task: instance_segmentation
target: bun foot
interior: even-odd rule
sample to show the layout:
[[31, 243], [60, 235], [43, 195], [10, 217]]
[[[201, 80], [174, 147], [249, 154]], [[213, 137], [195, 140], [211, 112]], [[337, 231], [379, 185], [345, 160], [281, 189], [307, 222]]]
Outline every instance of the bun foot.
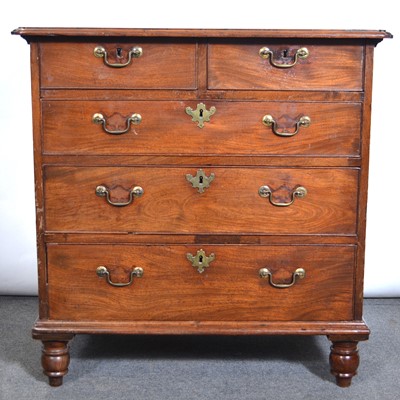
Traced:
[[69, 350], [68, 345], [68, 341], [63, 341], [43, 340], [42, 358], [41, 360], [44, 374], [49, 377], [49, 384], [54, 387], [61, 386], [63, 382], [63, 378], [68, 372], [68, 368], [70, 360]]
[[343, 387], [350, 387], [352, 379], [357, 373], [357, 369], [359, 365], [359, 358], [357, 346], [358, 342], [354, 341], [333, 341], [332, 343], [329, 361], [330, 360], [331, 372], [336, 378], [336, 382], [338, 386]]

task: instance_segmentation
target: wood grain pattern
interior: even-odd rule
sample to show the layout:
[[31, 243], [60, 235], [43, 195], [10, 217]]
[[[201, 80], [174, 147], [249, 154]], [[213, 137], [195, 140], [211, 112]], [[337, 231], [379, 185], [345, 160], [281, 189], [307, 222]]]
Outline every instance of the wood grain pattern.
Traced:
[[[216, 258], [203, 274], [199, 274], [186, 258], [186, 253], [195, 254], [200, 246], [171, 246], [75, 245], [48, 245], [49, 271], [50, 319], [85, 320], [191, 320], [227, 321], [232, 320], [277, 320], [281, 321], [296, 320], [348, 320], [352, 318], [353, 265], [355, 253], [355, 246], [257, 246], [205, 245], [206, 254], [213, 252]], [[266, 265], [274, 274], [274, 279], [280, 282], [290, 281], [294, 270], [299, 267], [306, 269], [306, 277], [288, 289], [277, 289], [259, 277], [258, 270]], [[95, 275], [98, 265], [105, 265], [110, 271], [113, 281], [125, 282], [132, 267], [140, 266], [144, 271], [143, 277], [135, 279], [131, 286], [117, 288], [109, 285], [106, 280]]]
[[[43, 150], [45, 154], [104, 155], [143, 154], [166, 155], [205, 155], [209, 154], [228, 155], [309, 155], [358, 156], [360, 149], [360, 127], [361, 107], [360, 103], [256, 102], [238, 102], [204, 101], [207, 107], [215, 106], [217, 110], [203, 129], [199, 128], [185, 112], [186, 106], [195, 109], [199, 101], [74, 101], [46, 101], [42, 102], [43, 128]], [[261, 122], [265, 114], [272, 114], [278, 125], [278, 131], [293, 132], [299, 117], [306, 115], [311, 118], [311, 125], [307, 128], [300, 128], [299, 133], [292, 137], [279, 137]], [[107, 130], [125, 130], [126, 120], [134, 113], [139, 113], [142, 117], [142, 122], [138, 125], [132, 125], [128, 133], [121, 135], [106, 134], [101, 125], [94, 124], [91, 119], [95, 113], [101, 113], [107, 120]]]
[[[358, 169], [287, 169], [265, 168], [204, 168], [207, 176], [215, 172], [215, 179], [204, 193], [199, 193], [186, 179], [186, 174], [196, 175], [196, 168], [154, 168], [98, 167], [94, 168], [64, 167], [49, 167], [45, 169], [46, 180], [45, 193], [47, 231], [115, 232], [156, 233], [224, 233], [243, 234], [247, 232], [270, 234], [350, 234], [356, 232], [356, 221]], [[125, 207], [113, 207], [94, 193], [98, 185], [114, 188], [111, 192], [112, 201], [124, 202], [128, 200], [130, 189], [138, 185], [144, 189], [144, 195]], [[275, 207], [265, 198], [259, 197], [258, 190], [262, 185], [268, 185], [274, 192], [274, 201], [290, 202], [292, 190], [299, 185], [306, 187], [308, 194], [304, 199], [297, 199], [290, 207]]]
[[[196, 65], [196, 47], [194, 43], [183, 43], [177, 44], [169, 43], [167, 47], [160, 43], [143, 43], [139, 41], [130, 43], [105, 43], [101, 41], [86, 43], [76, 43], [72, 46], [68, 43], [41, 43], [40, 47], [41, 55], [41, 88], [89, 88], [98, 89], [105, 88], [140, 89], [172, 89], [176, 88], [183, 89], [192, 89], [196, 87], [196, 79], [195, 75]], [[123, 68], [112, 68], [105, 65], [102, 58], [95, 57], [93, 53], [94, 47], [102, 45], [109, 52], [115, 54], [117, 48], [121, 48], [125, 55], [133, 46], [139, 46], [143, 48], [143, 55], [132, 60], [131, 65]]]
[[[32, 332], [34, 338], [44, 341], [43, 366], [51, 385], [60, 385], [69, 365], [68, 341], [77, 333], [98, 334], [272, 334], [327, 335], [333, 343], [330, 361], [339, 386], [348, 386], [358, 367], [357, 341], [368, 339], [369, 330], [362, 318], [363, 280], [373, 46], [392, 35], [384, 31], [326, 30], [221, 30], [86, 28], [19, 28], [12, 32], [31, 42], [32, 90], [40, 313]], [[272, 114], [280, 126], [290, 131], [299, 116], [308, 115], [313, 123], [291, 138], [280, 138], [260, 123], [264, 114]], [[93, 113], [105, 114], [110, 128], [121, 129], [127, 116], [139, 112], [144, 119], [127, 134], [118, 137], [105, 134], [100, 127], [91, 122]], [[96, 45], [104, 45], [112, 61], [125, 61], [127, 53], [135, 44], [143, 48], [143, 55], [124, 68], [110, 68], [92, 54]], [[264, 45], [274, 50], [274, 57], [290, 64], [297, 48], [307, 47], [310, 55], [291, 68], [279, 69], [258, 55]], [[186, 106], [194, 108], [201, 101], [218, 111], [201, 131], [184, 112]], [[125, 202], [132, 186], [141, 185], [145, 194], [126, 207], [114, 207], [94, 193], [97, 185], [109, 186], [112, 201]], [[272, 270], [275, 282], [289, 282], [296, 267], [306, 269], [306, 277], [288, 289], [277, 289], [258, 276], [260, 267]], [[132, 267], [141, 266], [145, 274], [128, 287], [113, 287], [95, 273], [100, 264], [109, 268], [113, 281], [126, 282]], [[292, 191], [301, 184], [309, 193], [288, 207], [276, 207], [257, 193], [262, 184], [271, 187], [274, 201], [290, 202]], [[205, 273], [199, 274], [185, 256], [202, 249], [217, 256]], [[216, 178], [201, 195], [186, 179], [186, 174], [195, 175], [199, 167]]]
[[[263, 44], [209, 44], [209, 71], [208, 88], [213, 89], [284, 90], [329, 90], [358, 91], [362, 90], [362, 77], [363, 55], [362, 47], [349, 45], [331, 46], [305, 45], [301, 42], [287, 44], [271, 45], [267, 42]], [[278, 54], [287, 49], [289, 55], [293, 55], [298, 48], [306, 47], [309, 51], [309, 57], [300, 61], [292, 68], [282, 69], [271, 66], [270, 61], [259, 57], [259, 49], [265, 46]]]
[[391, 34], [383, 30], [361, 30], [303, 29], [152, 29], [130, 28], [84, 28], [56, 27], [52, 28], [34, 27], [21, 27], [12, 31], [12, 34], [17, 34], [30, 40], [59, 40], [64, 37], [81, 38], [97, 36], [106, 38], [107, 37], [165, 37], [170, 38], [181, 37], [204, 38], [211, 37], [234, 38], [298, 38], [304, 38], [319, 39], [323, 38], [336, 39], [367, 39], [379, 41], [385, 38], [392, 38]]

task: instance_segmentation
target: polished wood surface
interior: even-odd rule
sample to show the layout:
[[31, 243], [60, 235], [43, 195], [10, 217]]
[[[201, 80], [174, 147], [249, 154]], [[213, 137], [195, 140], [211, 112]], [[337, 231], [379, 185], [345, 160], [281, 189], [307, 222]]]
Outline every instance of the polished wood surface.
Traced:
[[[79, 232], [190, 233], [216, 233], [321, 234], [354, 234], [356, 230], [357, 188], [358, 170], [325, 168], [315, 169], [239, 168], [208, 167], [203, 169], [206, 175], [215, 174], [215, 178], [202, 194], [186, 180], [186, 174], [196, 175], [197, 168], [99, 167], [50, 167], [45, 168], [46, 229], [50, 231]], [[145, 193], [126, 207], [116, 207], [108, 204], [105, 198], [96, 196], [95, 190], [98, 185], [103, 185], [110, 189], [110, 199], [114, 202], [128, 202], [130, 190], [136, 186], [142, 187]], [[271, 204], [269, 199], [259, 196], [258, 189], [265, 184], [271, 188], [273, 202], [288, 203], [292, 200], [292, 192], [299, 186], [303, 186], [308, 190], [305, 198], [297, 198], [289, 207], [278, 207]]]
[[[115, 43], [111, 44], [100, 42], [82, 43], [72, 46], [68, 43], [44, 43], [40, 44], [41, 60], [41, 88], [77, 88], [100, 89], [104, 88], [141, 89], [190, 89], [196, 87], [196, 78], [195, 74], [196, 64], [196, 47], [194, 43], [169, 43], [167, 52], [164, 43], [143, 43], [139, 41], [130, 43]], [[130, 49], [136, 46], [142, 47], [143, 55], [138, 58], [133, 58], [129, 66], [122, 68], [112, 68], [104, 64], [104, 59], [95, 57], [93, 52], [96, 46], [103, 46], [110, 55], [110, 63], [127, 63], [126, 55]], [[122, 58], [115, 60], [117, 49], [121, 49]]]
[[[48, 245], [50, 319], [69, 320], [91, 320], [123, 321], [136, 320], [170, 321], [191, 320], [222, 321], [255, 321], [259, 320], [278, 321], [302, 320], [309, 321], [350, 320], [353, 312], [348, 306], [352, 301], [354, 246], [237, 246], [233, 245], [175, 246], [154, 245], [150, 246], [120, 245]], [[299, 279], [292, 287], [284, 289], [272, 287], [268, 280], [259, 278], [259, 269], [267, 266], [273, 275], [273, 281], [279, 283], [291, 283], [293, 271], [302, 267], [306, 272], [305, 278]], [[143, 277], [134, 279], [130, 286], [114, 287], [96, 275], [96, 270], [100, 265], [107, 266], [113, 282], [122, 283], [128, 282], [133, 267], [143, 267]], [[208, 254], [215, 253], [215, 259], [202, 274], [187, 260], [186, 253], [195, 254], [201, 248]]]
[[[361, 46], [342, 45], [338, 46], [316, 46], [308, 44], [306, 46], [301, 42], [288, 44], [284, 43], [277, 45], [273, 43], [261, 42], [257, 44], [223, 44], [215, 43], [209, 45], [208, 60], [208, 88], [213, 89], [268, 90], [330, 90], [357, 91], [362, 90], [362, 81], [363, 51]], [[271, 65], [270, 59], [264, 59], [259, 56], [259, 50], [263, 47], [267, 47], [277, 55], [278, 60], [287, 64], [291, 64], [295, 53], [299, 48], [306, 47], [310, 55], [305, 59], [299, 59], [296, 65], [287, 69], [277, 68]], [[287, 51], [287, 57], [283, 58], [281, 54]]]
[[[39, 285], [39, 317], [31, 333], [44, 343], [42, 365], [51, 385], [59, 386], [68, 370], [69, 358], [68, 343], [75, 334], [274, 334], [327, 335], [332, 344], [330, 358], [331, 371], [340, 387], [349, 386], [359, 364], [357, 342], [368, 339], [369, 330], [362, 318], [363, 285], [373, 51], [375, 44], [392, 35], [384, 31], [326, 30], [197, 30], [61, 28], [20, 28], [12, 32], [22, 36], [31, 44], [32, 90]], [[92, 53], [99, 44], [107, 50], [111, 62], [124, 63], [132, 46], [141, 46], [144, 54], [123, 68], [110, 67]], [[309, 116], [312, 124], [292, 137], [280, 137], [261, 122], [265, 114], [273, 115], [279, 132], [292, 132], [299, 117]], [[201, 130], [184, 110], [201, 102], [217, 109]], [[259, 56], [260, 47], [270, 47], [277, 63], [292, 63], [297, 48], [306, 47], [310, 55], [289, 68], [279, 68]], [[123, 130], [128, 116], [136, 112], [142, 116], [141, 124], [131, 126], [126, 134], [112, 135], [91, 121], [94, 113], [104, 114], [107, 130]], [[132, 186], [142, 186], [144, 194], [125, 207], [116, 207], [94, 193], [98, 184], [108, 186], [111, 202], [127, 202]], [[278, 207], [257, 193], [262, 185], [271, 187], [273, 202], [289, 203], [293, 189], [304, 185], [308, 194], [286, 207]], [[145, 274], [126, 287], [115, 287], [95, 273], [98, 266], [106, 266], [113, 282], [126, 283], [133, 267], [142, 267]], [[187, 253], [195, 254], [200, 248], [216, 257], [201, 275], [187, 259]], [[202, 194], [186, 180], [187, 173], [194, 176], [199, 168], [216, 177]], [[274, 288], [269, 280], [259, 277], [260, 268], [269, 268], [275, 283], [289, 284], [297, 267], [305, 269], [306, 276], [287, 288]]]
[[75, 40], [80, 38], [91, 37], [101, 37], [105, 38], [110, 37], [129, 37], [164, 37], [169, 38], [182, 37], [205, 38], [219, 37], [224, 38], [294, 38], [317, 39], [357, 39], [362, 40], [367, 39], [379, 41], [385, 38], [392, 38], [391, 34], [383, 30], [364, 30], [304, 29], [152, 29], [130, 28], [81, 28], [59, 27], [48, 28], [40, 27], [21, 27], [14, 30], [11, 34], [18, 34], [25, 38], [36, 40], [59, 40], [65, 37], [70, 37]]
[[[205, 155], [209, 154], [228, 155], [252, 155], [358, 156], [360, 152], [360, 129], [361, 103], [267, 102], [247, 102], [203, 101], [208, 108], [214, 106], [217, 110], [202, 130], [185, 111], [186, 107], [194, 109], [201, 100], [180, 101], [44, 101], [42, 106], [43, 128], [43, 150], [45, 154], [102, 155], [144, 154], [161, 155]], [[271, 128], [264, 125], [261, 119], [267, 114], [272, 115], [277, 123], [277, 132], [291, 133], [295, 131], [297, 122], [303, 115], [311, 118], [311, 124], [308, 128], [300, 127], [298, 133], [292, 137], [282, 137], [274, 134]], [[105, 132], [102, 126], [92, 123], [92, 116], [96, 113], [101, 113], [107, 121], [106, 128], [112, 131], [126, 130], [127, 120], [133, 113], [139, 113], [143, 119], [139, 125], [132, 125], [126, 134], [114, 135]]]

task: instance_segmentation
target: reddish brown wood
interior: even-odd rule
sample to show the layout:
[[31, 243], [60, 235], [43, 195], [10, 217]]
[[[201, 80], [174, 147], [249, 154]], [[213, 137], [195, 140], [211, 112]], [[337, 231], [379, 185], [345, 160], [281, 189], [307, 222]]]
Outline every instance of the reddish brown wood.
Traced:
[[46, 243], [81, 244], [114, 243], [127, 244], [132, 243], [141, 244], [153, 244], [162, 242], [165, 244], [238, 244], [261, 245], [276, 244], [282, 245], [299, 244], [331, 244], [335, 245], [348, 244], [354, 244], [357, 235], [300, 235], [275, 235], [243, 234], [237, 235], [215, 234], [217, 233], [193, 235], [185, 234], [171, 234], [167, 235], [159, 234], [143, 234], [139, 235], [132, 233], [123, 232], [115, 233], [86, 233], [47, 233], [45, 237]]
[[34, 335], [40, 336], [50, 331], [54, 334], [67, 332], [83, 334], [161, 334], [182, 335], [193, 334], [214, 335], [218, 334], [229, 335], [287, 335], [296, 331], [296, 335], [345, 335], [349, 336], [348, 340], [368, 340], [369, 330], [363, 321], [266, 321], [131, 321], [70, 321], [48, 320], [38, 320], [33, 327]]
[[[391, 34], [383, 31], [293, 30], [188, 30], [61, 28], [20, 28], [13, 31], [31, 42], [33, 120], [38, 248], [40, 315], [33, 329], [34, 338], [44, 341], [43, 366], [51, 385], [60, 385], [69, 365], [68, 342], [75, 333], [154, 334], [272, 334], [327, 335], [333, 343], [330, 358], [332, 371], [340, 386], [348, 386], [358, 366], [357, 341], [368, 339], [369, 331], [362, 319], [363, 269], [373, 46]], [[122, 62], [132, 45], [141, 45], [144, 55], [125, 68], [110, 68], [92, 54], [96, 45], [104, 45], [112, 59], [120, 47]], [[290, 62], [297, 47], [307, 47], [311, 54], [292, 68], [278, 69], [257, 55], [263, 45], [272, 48], [279, 59], [285, 49]], [[143, 115], [142, 124], [133, 127], [128, 134], [116, 137], [105, 133], [90, 121], [96, 111], [106, 115], [110, 127], [121, 128], [125, 117], [135, 112]], [[313, 124], [291, 138], [280, 138], [260, 123], [264, 114], [274, 115], [280, 126], [290, 131], [299, 115], [310, 115]], [[128, 190], [135, 184], [144, 187], [144, 195], [126, 207], [113, 207], [94, 193], [97, 185], [110, 186], [112, 201], [127, 201]], [[99, 264], [108, 266], [113, 280], [125, 282], [133, 266], [140, 266], [146, 272], [129, 287], [114, 288], [95, 273]], [[302, 184], [309, 194], [288, 207], [276, 207], [257, 194], [261, 184], [272, 187], [274, 201], [289, 202], [291, 190]], [[276, 282], [288, 282], [295, 268], [304, 267], [307, 276], [287, 289], [276, 289], [257, 275], [261, 267], [269, 267]], [[199, 129], [184, 111], [187, 106], [194, 108], [201, 101], [218, 109], [203, 129]], [[199, 274], [186, 259], [186, 254], [202, 249], [217, 256], [205, 273]], [[195, 175], [199, 167], [216, 178], [202, 195], [186, 181], [185, 174]]]
[[[65, 320], [88, 320], [118, 321], [141, 320], [172, 321], [198, 320], [215, 321], [289, 321], [294, 320], [315, 321], [348, 320], [352, 318], [352, 309], [348, 307], [352, 300], [354, 246], [255, 246], [215, 245], [167, 246], [160, 244], [151, 246], [123, 245], [48, 245], [50, 319]], [[291, 287], [282, 289], [273, 287], [268, 280], [259, 278], [259, 269], [266, 267], [273, 273], [273, 281], [279, 283], [289, 283], [296, 268], [304, 268], [306, 275]], [[96, 275], [96, 269], [101, 265], [106, 266], [113, 282], [122, 283], [128, 282], [133, 267], [143, 267], [143, 277], [134, 279], [132, 285], [124, 287], [114, 287]], [[201, 248], [216, 258], [203, 273], [199, 273], [186, 258], [187, 253], [194, 254]]]
[[[269, 90], [285, 90], [288, 85], [291, 90], [330, 90], [357, 91], [362, 90], [362, 64], [363, 50], [361, 46], [316, 46], [309, 44], [305, 46], [302, 42], [278, 45], [266, 42], [255, 44], [209, 44], [209, 55], [208, 59], [209, 71], [208, 87], [212, 89]], [[265, 46], [278, 55], [287, 50], [290, 57], [284, 62], [289, 63], [293, 62], [293, 56], [299, 48], [305, 47], [309, 50], [309, 55], [306, 59], [298, 61], [297, 65], [288, 69], [283, 69], [272, 66], [269, 59], [262, 59], [259, 55], [259, 50]]]
[[[168, 43], [168, 51], [165, 51], [165, 45], [161, 43], [144, 43], [137, 41], [130, 43], [105, 43], [101, 41], [76, 44], [72, 46], [68, 43], [41, 43], [40, 47], [41, 57], [41, 88], [77, 88], [100, 89], [107, 88], [134, 89], [196, 89], [196, 47], [194, 43]], [[121, 48], [124, 55], [134, 46], [142, 47], [144, 55], [131, 61], [131, 65], [121, 68], [113, 68], [104, 64], [104, 59], [95, 57], [93, 51], [96, 46], [103, 46], [110, 54], [115, 54], [117, 48]], [[122, 63], [127, 61], [122, 58]], [[110, 59], [110, 63], [115, 61]]]
[[181, 37], [205, 38], [210, 37], [233, 38], [284, 38], [282, 39], [293, 38], [320, 39], [322, 38], [335, 39], [368, 39], [378, 41], [383, 39], [392, 37], [391, 33], [381, 30], [329, 30], [317, 29], [313, 30], [299, 29], [217, 29], [164, 29], [98, 28], [62, 28], [21, 27], [14, 30], [11, 34], [18, 34], [28, 39], [35, 40], [46, 38], [58, 40], [64, 37], [69, 37], [73, 38], [90, 36], [109, 37]]
[[[99, 89], [93, 89], [89, 91], [82, 91], [78, 89], [41, 89], [41, 96], [49, 100], [106, 100], [121, 101], [121, 99], [128, 101], [147, 100], [150, 98], [155, 101], [158, 100], [185, 100], [194, 101], [194, 99], [209, 100], [232, 100], [247, 101], [251, 100], [266, 101], [286, 101], [290, 100], [291, 103], [308, 101], [306, 102], [362, 102], [363, 96], [362, 92], [337, 92], [299, 91], [295, 91], [289, 90], [280, 92], [278, 91], [253, 91], [243, 90], [239, 91], [231, 90], [204, 90], [201, 86], [196, 90], [184, 90], [174, 91], [162, 89], [154, 90], [149, 90]], [[200, 76], [198, 80], [200, 86]], [[207, 84], [203, 82], [203, 87]]]
[[336, 380], [338, 386], [343, 387], [350, 387], [352, 378], [357, 374], [357, 369], [359, 365], [359, 358], [357, 346], [358, 342], [356, 341], [336, 341], [335, 339], [332, 343], [329, 361], [330, 361], [331, 373], [335, 376]]
[[361, 149], [362, 159], [359, 188], [358, 229], [357, 235], [359, 239], [358, 244], [358, 248], [356, 268], [355, 295], [355, 318], [362, 319], [363, 297], [364, 267], [365, 247], [366, 221], [367, 204], [368, 182], [369, 160], [370, 130], [372, 91], [373, 61], [373, 46], [365, 46], [365, 54], [364, 75], [365, 97], [363, 104], [362, 137]]
[[[207, 154], [229, 155], [233, 154], [252, 155], [359, 156], [360, 147], [360, 128], [361, 108], [359, 103], [318, 103], [258, 102], [249, 104], [248, 102], [223, 102], [215, 101], [206, 101], [206, 107], [216, 106], [217, 111], [202, 130], [185, 111], [186, 107], [196, 108], [198, 101], [162, 101], [141, 101], [137, 102], [115, 101], [45, 101], [42, 106], [43, 122], [43, 145], [45, 154], [101, 155], [116, 154], [190, 155]], [[262, 117], [267, 114], [272, 115], [278, 124], [278, 131], [294, 132], [298, 119], [304, 115], [311, 117], [311, 125], [306, 128], [300, 127], [299, 131], [294, 137], [280, 137], [262, 123]], [[132, 125], [127, 133], [120, 135], [107, 134], [101, 125], [97, 125], [92, 122], [92, 116], [96, 113], [101, 113], [107, 121], [106, 129], [111, 130], [125, 130], [127, 125], [127, 119], [134, 113], [139, 113], [142, 117], [142, 122], [138, 125]], [[53, 132], [63, 132], [59, 136]], [[160, 113], [166, 117], [160, 119]], [[233, 132], [232, 125], [236, 127]]]
[[360, 157], [355, 157], [297, 156], [287, 156], [283, 157], [275, 156], [259, 156], [255, 155], [241, 156], [226, 156], [221, 154], [209, 156], [197, 155], [138, 155], [132, 156], [128, 155], [92, 156], [86, 156], [43, 155], [42, 158], [44, 164], [58, 165], [65, 166], [69, 165], [74, 166], [113, 166], [117, 165], [132, 166], [188, 166], [192, 168], [211, 165], [216, 166], [233, 166], [231, 165], [246, 167], [266, 166], [275, 167], [297, 167], [301, 168], [310, 167], [359, 167], [361, 163]]
[[72, 339], [73, 335], [65, 335], [56, 338], [52, 338], [49, 336], [43, 336], [42, 341], [43, 343], [42, 356], [41, 360], [44, 374], [48, 377], [50, 386], [56, 387], [62, 385], [64, 376], [68, 373], [68, 368], [70, 360], [70, 357], [68, 345], [68, 341]]
[[[196, 175], [197, 168], [160, 168], [46, 167], [45, 172], [46, 177], [45, 198], [47, 211], [46, 218], [46, 230], [53, 231], [162, 233], [229, 233], [233, 234], [256, 233], [281, 234], [352, 234], [356, 232], [356, 195], [358, 176], [358, 169], [327, 169], [223, 168], [214, 167], [204, 168], [205, 175], [215, 174], [215, 178], [203, 194], [186, 180], [186, 174]], [[143, 196], [135, 199], [128, 207], [116, 207], [108, 204], [104, 198], [96, 196], [95, 189], [100, 184], [109, 188], [112, 202], [127, 202], [130, 190], [135, 186], [141, 186], [144, 191]], [[305, 187], [309, 193], [302, 199], [296, 199], [292, 205], [287, 207], [274, 207], [267, 198], [259, 197], [258, 189], [267, 184], [273, 191], [274, 202], [290, 203], [293, 190], [300, 185]]]

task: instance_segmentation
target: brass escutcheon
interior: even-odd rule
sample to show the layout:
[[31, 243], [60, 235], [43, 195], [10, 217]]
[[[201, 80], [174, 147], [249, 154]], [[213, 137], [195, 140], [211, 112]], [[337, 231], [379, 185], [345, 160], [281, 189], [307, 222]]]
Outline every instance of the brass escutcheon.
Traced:
[[190, 174], [186, 174], [186, 177], [187, 181], [191, 183], [194, 188], [198, 188], [198, 193], [203, 193], [205, 189], [209, 187], [210, 183], [214, 180], [216, 174], [212, 173], [211, 173], [209, 177], [207, 177], [202, 169], [199, 169], [194, 177]]
[[214, 114], [216, 111], [216, 107], [212, 106], [209, 111], [206, 108], [205, 104], [200, 102], [197, 106], [196, 110], [194, 110], [190, 107], [186, 107], [185, 112], [192, 117], [192, 121], [198, 123], [198, 128], [203, 128], [205, 122], [209, 122], [210, 120], [210, 116]]
[[196, 268], [199, 273], [203, 273], [205, 269], [209, 267], [210, 263], [215, 259], [215, 255], [216, 254], [212, 253], [208, 256], [206, 256], [206, 254], [204, 250], [200, 249], [201, 250], [198, 250], [196, 255], [194, 256], [190, 253], [186, 254], [187, 258], [192, 264], [192, 266]]

